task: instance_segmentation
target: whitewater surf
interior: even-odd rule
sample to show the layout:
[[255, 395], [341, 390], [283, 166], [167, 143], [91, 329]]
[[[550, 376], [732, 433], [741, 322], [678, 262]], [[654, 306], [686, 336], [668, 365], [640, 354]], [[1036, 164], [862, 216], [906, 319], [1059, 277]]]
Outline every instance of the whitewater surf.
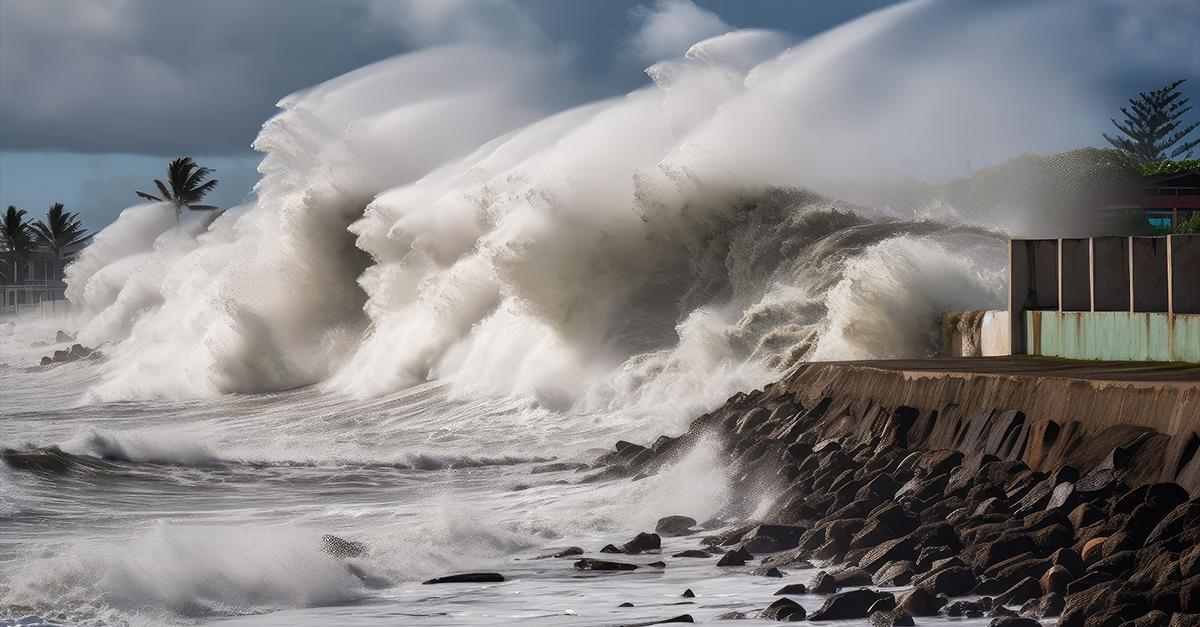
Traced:
[[[594, 460], [620, 439], [649, 445], [741, 391], [762, 387], [805, 361], [930, 356], [939, 349], [942, 312], [1001, 306], [1007, 237], [1071, 229], [1080, 236], [1105, 229], [1092, 215], [1037, 194], [1024, 169], [1056, 168], [1085, 187], [1103, 164], [1029, 157], [996, 177], [963, 175], [963, 154], [990, 165], [1027, 152], [1052, 153], [1075, 146], [1108, 112], [1095, 98], [1110, 58], [1141, 44], [1117, 19], [1098, 19], [1085, 3], [954, 3], [917, 0], [872, 14], [802, 42], [764, 30], [737, 30], [695, 43], [685, 55], [649, 66], [647, 86], [595, 102], [570, 97], [570, 65], [530, 50], [471, 44], [427, 49], [374, 64], [282, 99], [253, 144], [264, 155], [253, 199], [214, 218], [177, 220], [171, 206], [131, 205], [66, 269], [70, 316], [21, 318], [0, 324], [0, 387], [0, 616], [67, 624], [624, 624], [666, 618], [689, 586], [697, 596], [685, 610], [699, 621], [753, 607], [779, 586], [774, 579], [719, 573], [702, 564], [584, 579], [560, 561], [531, 559], [573, 544], [590, 553], [678, 513], [703, 521], [728, 511], [730, 477], [703, 442], [651, 477], [588, 480]], [[482, 569], [503, 572], [508, 581], [461, 590], [420, 585], [431, 577]], [[101, 351], [101, 358], [38, 368], [39, 357], [75, 342]], [[1049, 33], [1087, 28], [1098, 48], [1056, 52]], [[333, 555], [322, 544], [329, 533], [367, 548], [350, 558]], [[779, 495], [751, 495], [747, 518]], [[1144, 60], [1129, 54], [1121, 71], [1137, 71]], [[54, 344], [59, 329], [75, 334], [72, 343]], [[1144, 12], [1131, 3], [1117, 8], [1126, 17]], [[684, 539], [668, 539], [666, 549], [691, 547]]]

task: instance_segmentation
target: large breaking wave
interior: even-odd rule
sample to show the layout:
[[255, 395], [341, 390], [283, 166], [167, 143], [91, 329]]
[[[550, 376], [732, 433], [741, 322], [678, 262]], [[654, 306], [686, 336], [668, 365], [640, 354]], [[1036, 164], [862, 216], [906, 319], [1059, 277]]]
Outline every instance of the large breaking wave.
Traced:
[[1062, 51], [1041, 40], [1055, 30], [1082, 29], [1107, 48], [1140, 45], [1125, 24], [1133, 5], [1102, 19], [1086, 4], [916, 2], [884, 10], [798, 44], [775, 32], [742, 29], [698, 42], [683, 56], [648, 67], [651, 84], [624, 96], [582, 104], [562, 95], [574, 80], [567, 65], [526, 51], [467, 45], [428, 49], [363, 68], [280, 101], [281, 113], [265, 124], [254, 146], [265, 154], [254, 200], [209, 222], [175, 223], [162, 205], [131, 206], [68, 270], [69, 297], [80, 310], [81, 342], [106, 345], [103, 373], [87, 392], [93, 400], [190, 397], [281, 390], [310, 384], [359, 397], [377, 396], [433, 379], [446, 379], [456, 394], [530, 394], [548, 408], [670, 407], [682, 416], [808, 359], [920, 356], [936, 350], [938, 314], [948, 309], [1000, 305], [1005, 233], [1095, 229], [1094, 222], [1064, 207], [1054, 212], [1012, 190], [987, 203], [955, 203], [935, 189], [916, 204], [893, 203], [867, 182], [959, 174], [968, 158], [982, 165], [1026, 151], [1062, 149], [1094, 133], [1109, 104], [1097, 96], [1108, 78], [1094, 69], [1111, 58], [1092, 49]]

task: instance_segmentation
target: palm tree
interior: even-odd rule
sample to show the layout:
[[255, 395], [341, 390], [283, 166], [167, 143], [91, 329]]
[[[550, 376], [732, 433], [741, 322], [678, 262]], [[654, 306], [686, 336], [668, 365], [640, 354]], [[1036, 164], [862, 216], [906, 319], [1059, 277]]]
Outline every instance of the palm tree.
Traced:
[[38, 243], [53, 250], [55, 265], [52, 272], [53, 279], [57, 281], [58, 265], [61, 261], [62, 249], [81, 243], [90, 236], [83, 228], [77, 214], [65, 211], [62, 203], [56, 203], [48, 209], [45, 221], [39, 220], [33, 223], [31, 227]]
[[[0, 243], [4, 244], [12, 260], [12, 279], [17, 279], [16, 265], [17, 261], [26, 257], [32, 248], [33, 244], [33, 239], [29, 223], [25, 219], [26, 211], [10, 205], [0, 222]], [[6, 263], [4, 270], [8, 270]]]
[[198, 166], [191, 157], [179, 157], [172, 161], [167, 167], [167, 185], [157, 179], [153, 180], [162, 196], [157, 196], [140, 191], [135, 191], [136, 196], [156, 202], [170, 202], [175, 208], [178, 220], [184, 208], [195, 210], [217, 210], [216, 206], [196, 204], [219, 183], [215, 179], [203, 182], [214, 170]]

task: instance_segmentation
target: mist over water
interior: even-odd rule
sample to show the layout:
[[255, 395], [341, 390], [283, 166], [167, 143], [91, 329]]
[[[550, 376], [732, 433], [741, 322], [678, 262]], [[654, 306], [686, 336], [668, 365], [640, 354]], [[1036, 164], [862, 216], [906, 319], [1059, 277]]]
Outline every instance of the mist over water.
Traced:
[[[683, 431], [691, 419], [737, 392], [766, 384], [801, 361], [926, 356], [937, 351], [943, 311], [1001, 306], [1006, 237], [1047, 233], [1088, 235], [1105, 227], [1086, 210], [1041, 204], [1017, 185], [968, 204], [937, 184], [1025, 152], [1052, 152], [1093, 142], [1114, 104], [1099, 97], [1114, 74], [1147, 71], [1138, 33], [1155, 27], [1168, 49], [1183, 26], [1160, 20], [1142, 3], [1034, 3], [958, 3], [917, 0], [875, 13], [806, 41], [759, 29], [708, 36], [719, 20], [695, 19], [704, 35], [681, 57], [655, 59], [643, 89], [584, 103], [569, 60], [524, 46], [475, 43], [431, 48], [374, 64], [284, 98], [253, 144], [264, 155], [254, 199], [208, 220], [173, 221], [174, 209], [156, 203], [128, 207], [66, 271], [73, 319], [11, 323], [0, 329], [5, 395], [32, 409], [0, 421], [2, 448], [31, 452], [30, 464], [55, 467], [49, 475], [0, 464], [0, 517], [21, 522], [3, 556], [6, 571], [23, 573], [0, 582], [0, 607], [63, 611], [77, 619], [157, 624], [362, 601], [411, 604], [397, 586], [450, 570], [506, 564], [517, 551], [644, 528], [665, 514], [712, 515], [725, 503], [726, 477], [703, 446], [673, 468], [639, 482], [576, 484], [572, 473], [529, 474], [530, 463], [589, 460], [619, 437], [644, 442]], [[48, 349], [29, 345], [65, 325], [106, 358], [42, 370], [26, 368]], [[326, 531], [360, 538], [373, 548], [355, 575], [319, 550]], [[650, 16], [634, 41], [639, 54], [662, 49], [655, 37], [678, 39], [680, 30]], [[935, 183], [919, 203], [890, 199], [887, 191], [916, 178]], [[1081, 30], [1089, 44], [1063, 49], [1053, 35]], [[682, 3], [659, 3], [656, 12], [678, 11]]]

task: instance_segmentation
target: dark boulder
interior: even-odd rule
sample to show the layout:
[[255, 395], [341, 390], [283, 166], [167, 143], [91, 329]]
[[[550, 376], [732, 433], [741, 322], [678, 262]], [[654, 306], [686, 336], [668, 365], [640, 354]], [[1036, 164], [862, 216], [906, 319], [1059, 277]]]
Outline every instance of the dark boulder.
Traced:
[[751, 553], [743, 548], [739, 548], [723, 555], [717, 562], [717, 566], [742, 566], [755, 557]]
[[971, 569], [957, 566], [952, 566], [921, 576], [914, 580], [913, 585], [919, 588], [924, 588], [936, 594], [943, 594], [950, 597], [966, 595], [971, 592], [979, 582], [977, 577]]
[[600, 550], [601, 553], [614, 554], [618, 554], [623, 553], [621, 549], [611, 544], [608, 544], [603, 547]]
[[864, 588], [855, 590], [836, 593], [826, 599], [823, 605], [809, 616], [810, 621], [857, 619], [866, 618], [870, 607], [881, 599], [893, 596], [891, 593], [881, 592]]
[[741, 546], [752, 553], [773, 553], [795, 548], [801, 535], [805, 531], [799, 527], [787, 525], [759, 525], [746, 534], [743, 538]]
[[1036, 599], [1032, 599], [1022, 606], [1021, 613], [1023, 615], [1039, 619], [1056, 617], [1061, 615], [1065, 604], [1065, 598], [1062, 594], [1054, 593], [1050, 593]]
[[1060, 565], [1054, 565], [1044, 573], [1039, 582], [1041, 587], [1042, 592], [1046, 594], [1053, 593], [1065, 594], [1068, 586], [1075, 578], [1071, 571], [1064, 566]]
[[661, 549], [661, 539], [658, 534], [641, 532], [636, 535], [633, 539], [625, 544], [621, 548], [621, 552], [628, 554], [635, 554], [648, 551]]
[[878, 570], [872, 578], [873, 585], [888, 587], [899, 586], [905, 586], [910, 584], [914, 576], [913, 565], [912, 561], [893, 561], [886, 564]]
[[759, 619], [791, 622], [804, 620], [806, 616], [806, 610], [799, 604], [785, 597], [777, 600], [772, 603], [759, 614]]
[[628, 563], [600, 560], [588, 558], [584, 558], [575, 562], [574, 567], [580, 570], [607, 571], [628, 571], [637, 569], [637, 565]]
[[693, 527], [697, 524], [696, 520], [690, 517], [678, 515], [674, 515], [661, 518], [657, 521], [655, 528], [655, 532], [661, 536], [668, 537], [675, 537], [688, 535], [693, 533]]
[[935, 616], [946, 603], [944, 598], [936, 595], [926, 588], [916, 587], [901, 596], [897, 606], [913, 616]]
[[1021, 605], [1032, 599], [1040, 597], [1043, 594], [1041, 585], [1038, 580], [1032, 577], [1027, 577], [1000, 594], [995, 599], [995, 603], [999, 605]]
[[948, 604], [942, 611], [946, 616], [975, 618], [984, 616], [989, 607], [980, 601], [960, 600]]
[[689, 588], [684, 591], [681, 595], [684, 598], [694, 598], [695, 596], [694, 592]]
[[804, 583], [794, 583], [783, 586], [773, 594], [778, 595], [786, 595], [790, 594], [801, 595], [809, 593]]
[[913, 617], [902, 609], [897, 608], [889, 611], [874, 611], [869, 615], [868, 624], [872, 627], [910, 627], [915, 625]]
[[995, 618], [989, 623], [989, 627], [1042, 627], [1040, 623], [1034, 619], [1019, 616], [1015, 617], [999, 617]]
[[687, 550], [681, 551], [672, 555], [672, 557], [683, 558], [709, 558], [713, 555], [706, 551], [697, 549], [689, 549]]
[[500, 573], [463, 573], [431, 579], [423, 582], [424, 585], [436, 584], [459, 583], [487, 583], [502, 582], [506, 580]]

